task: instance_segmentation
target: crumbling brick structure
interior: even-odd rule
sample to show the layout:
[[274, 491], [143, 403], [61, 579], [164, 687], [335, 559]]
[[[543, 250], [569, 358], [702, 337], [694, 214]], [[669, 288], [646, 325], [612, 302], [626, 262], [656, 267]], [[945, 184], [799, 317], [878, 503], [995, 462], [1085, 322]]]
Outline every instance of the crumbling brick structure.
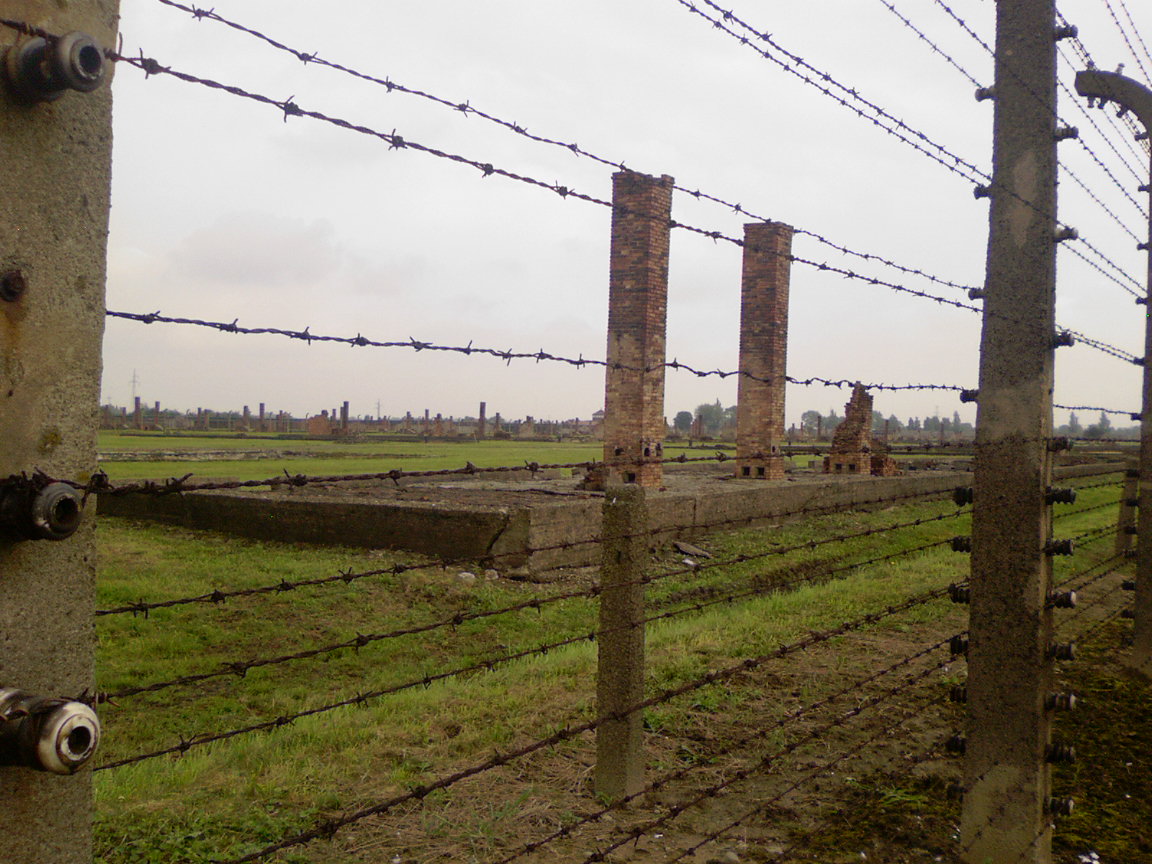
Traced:
[[824, 473], [847, 473], [860, 474], [871, 473], [871, 432], [873, 397], [858, 383], [854, 386], [851, 398], [845, 406], [845, 419], [834, 432], [830, 454], [824, 458]]
[[888, 455], [887, 447], [873, 448], [871, 437], [873, 398], [860, 383], [854, 385], [851, 399], [845, 406], [845, 419], [834, 433], [830, 454], [824, 458], [824, 473], [835, 473], [870, 474], [878, 476], [893, 476], [901, 473], [895, 463]]
[[736, 476], [740, 478], [784, 479], [784, 457], [780, 447], [785, 433], [785, 402], [788, 313], [792, 235], [793, 227], [779, 223], [755, 223], [745, 225], [743, 263], [737, 420]]
[[649, 488], [661, 486], [664, 431], [665, 346], [670, 222], [673, 179], [667, 175], [657, 178], [624, 170], [613, 175], [613, 207], [611, 243], [604, 441], [605, 462], [609, 463], [608, 476], [596, 481], [636, 483]]

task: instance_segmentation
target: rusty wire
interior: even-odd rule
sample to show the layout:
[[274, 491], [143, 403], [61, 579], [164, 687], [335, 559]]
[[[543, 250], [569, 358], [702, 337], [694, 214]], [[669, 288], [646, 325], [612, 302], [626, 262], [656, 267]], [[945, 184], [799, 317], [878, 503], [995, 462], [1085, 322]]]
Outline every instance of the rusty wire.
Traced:
[[[776, 381], [774, 376], [757, 376], [744, 370], [702, 370], [674, 359], [657, 365], [642, 367], [579, 356], [574, 358], [557, 355], [544, 351], [518, 351], [474, 346], [471, 342], [464, 346], [443, 345], [410, 337], [404, 340], [381, 341], [368, 338], [359, 333], [355, 337], [312, 334], [309, 327], [299, 330], [270, 327], [248, 327], [240, 325], [238, 319], [228, 322], [166, 316], [157, 311], [149, 313], [132, 313], [107, 310], [106, 316], [147, 324], [159, 323], [201, 327], [227, 333], [246, 335], [276, 335], [310, 344], [314, 342], [344, 344], [354, 347], [393, 348], [483, 356], [502, 360], [509, 364], [514, 360], [531, 360], [537, 362], [556, 362], [579, 368], [587, 366], [648, 373], [660, 368], [686, 371], [700, 378], [713, 377], [725, 378], [735, 376], [766, 383]], [[902, 384], [867, 383], [845, 379], [831, 379], [818, 376], [799, 378], [785, 375], [786, 382], [798, 386], [844, 387], [859, 384], [867, 389], [886, 391], [930, 390], [950, 391], [962, 394], [971, 391], [959, 385], [935, 384]], [[1079, 332], [1057, 325], [1057, 331], [1104, 353], [1127, 362], [1136, 363], [1140, 358], [1117, 347]], [[980, 312], [976, 307], [952, 303], [958, 307]], [[921, 295], [931, 299], [947, 302], [944, 298]]]
[[878, 0], [885, 8], [901, 21], [904, 26], [915, 34], [919, 40], [926, 44], [938, 55], [967, 79], [971, 85], [978, 88], [982, 86], [980, 81], [949, 54], [942, 49], [910, 20], [904, 15], [888, 0]]
[[[1100, 264], [1091, 260], [1073, 245], [1066, 248], [1104, 276], [1134, 296], [1142, 298], [1144, 286], [1093, 244], [1085, 238], [1077, 236], [1076, 241], [1081, 243], [1102, 261], [1110, 267], [1111, 271], [1104, 269]], [[1091, 147], [1081, 139], [1077, 138], [1081, 145], [1112, 182], [1146, 219], [1148, 214], [1141, 205], [1107, 167]], [[935, 0], [936, 4], [942, 9], [991, 56], [995, 58], [995, 52], [944, 0]], [[1042, 215], [1053, 218], [1059, 224], [1063, 225], [1054, 214], [1045, 214], [1032, 203], [1012, 193], [1020, 201]], [[1047, 106], [1047, 101], [1039, 94], [1033, 92], [1029, 89], [1031, 96]], [[1009, 66], [1005, 66], [1018, 82], [1022, 81]], [[1050, 110], [1059, 122], [1063, 122], [1052, 105]], [[1080, 185], [1087, 190], [1086, 184], [1075, 178]], [[1090, 193], [1099, 204], [1104, 205], [1094, 194]]]
[[[860, 95], [857, 90], [844, 84], [781, 46], [770, 33], [758, 31], [731, 11], [723, 8], [711, 0], [701, 0], [719, 14], [721, 18], [714, 18], [695, 4], [694, 0], [675, 0], [682, 6], [766, 59], [818, 90], [879, 128], [892, 135], [970, 182], [989, 179], [988, 174], [881, 107]], [[753, 39], [738, 33], [725, 23], [732, 22], [751, 34]], [[756, 42], [762, 42], [788, 59], [782, 60]], [[834, 88], [844, 95], [839, 95], [830, 88]], [[866, 106], [867, 110], [861, 109], [858, 105]]]
[[[1128, 114], [1114, 116], [1108, 112], [1104, 114], [1111, 125], [1121, 136], [1138, 161], [1138, 165], [1143, 162], [1149, 152], [1152, 152], [1152, 143], [1146, 140], [1143, 141], [1143, 154], [1136, 145], [1138, 139], [1139, 127], [1135, 120]], [[1083, 65], [1089, 69], [1097, 69], [1097, 64], [1081, 38], [1078, 35], [1071, 40], [1073, 48]], [[1133, 175], [1134, 179], [1141, 180], [1141, 174], [1126, 161], [1124, 157], [1120, 157], [1123, 164]], [[1063, 27], [1068, 27], [1068, 22], [1061, 13], [1057, 10], [1057, 21]], [[1117, 123], [1122, 120], [1131, 135], [1125, 136]], [[1076, 66], [1065, 56], [1065, 62], [1074, 71], [1078, 71]], [[1073, 97], [1075, 101], [1079, 102], [1079, 98]], [[1087, 109], [1083, 109], [1087, 115]]]
[[[480, 347], [443, 345], [416, 339], [381, 341], [370, 339], [359, 333], [354, 337], [313, 334], [308, 326], [299, 331], [268, 327], [249, 328], [240, 326], [237, 319], [230, 323], [164, 316], [159, 312], [143, 314], [107, 310], [106, 316], [136, 321], [144, 324], [161, 323], [198, 326], [229, 333], [248, 335], [277, 335], [300, 341], [347, 344], [352, 347], [403, 348], [415, 351], [443, 352], [492, 357], [510, 363], [514, 360], [526, 360], [558, 362], [580, 368], [588, 366], [649, 373], [659, 369], [683, 370], [701, 378], [712, 377], [726, 378], [736, 376], [770, 384], [780, 376], [758, 376], [743, 370], [702, 370], [674, 359], [660, 364], [642, 367], [596, 359], [564, 357], [544, 351], [526, 352]], [[859, 384], [867, 389], [888, 391], [929, 390], [964, 392], [967, 388], [958, 385], [938, 384], [901, 384], [866, 383], [847, 379], [832, 379], [816, 376], [801, 378], [785, 375], [786, 383], [801, 386], [817, 385], [840, 388]]]
[[[180, 740], [177, 744], [102, 764], [94, 770], [109, 770], [165, 756], [182, 754], [192, 748], [253, 733], [280, 729], [302, 718], [330, 712], [345, 707], [363, 705], [372, 700], [421, 687], [426, 688], [436, 682], [480, 672], [490, 672], [498, 666], [529, 657], [545, 655], [551, 651], [572, 645], [593, 641], [608, 633], [632, 628], [631, 626], [591, 631], [515, 652], [492, 657], [463, 667], [430, 675], [377, 690], [361, 692], [352, 697], [251, 724], [225, 732], [196, 734]], [[776, 593], [838, 574], [926, 551], [950, 541], [939, 541], [821, 571], [789, 581], [762, 585], [737, 593], [701, 601], [670, 611], [653, 614], [635, 623], [645, 625], [703, 611], [713, 606]], [[98, 693], [83, 700], [92, 704], [113, 703], [117, 695]], [[569, 595], [569, 597], [599, 596], [599, 587]], [[500, 614], [511, 610], [505, 609], [491, 614]]]
[[[806, 784], [826, 774], [842, 762], [864, 750], [921, 714], [947, 701], [947, 695], [939, 694], [923, 702], [913, 714], [882, 726], [879, 732], [862, 740], [811, 770], [778, 793], [747, 808], [738, 816], [724, 823], [720, 828], [710, 831], [699, 840], [676, 855], [665, 860], [664, 864], [672, 864], [698, 852], [702, 847], [712, 842], [783, 799]], [[843, 725], [860, 714], [861, 710], [853, 709], [830, 722], [822, 734]], [[700, 796], [689, 805], [675, 805], [668, 809], [673, 818], [689, 806], [694, 806], [712, 795]], [[643, 826], [645, 834], [656, 826], [651, 821]], [[597, 857], [588, 857], [581, 864], [604, 860]], [[747, 777], [759, 770], [761, 766], [757, 765], [747, 772]], [[670, 820], [664, 818], [661, 825]]]
[[[292, 580], [286, 580], [246, 589], [220, 589], [169, 600], [152, 602], [139, 601], [95, 612], [96, 617], [124, 614], [148, 616], [152, 610], [199, 604], [222, 604], [230, 599], [282, 593], [302, 588], [353, 583], [364, 579], [388, 575], [393, 576], [416, 570], [445, 568], [470, 564], [478, 559], [473, 557], [405, 564], [359, 572], [341, 571], [333, 575]], [[874, 504], [886, 504], [936, 498], [944, 499], [951, 495], [952, 491], [927, 491], [822, 505], [802, 507], [765, 516], [773, 520], [802, 516], [825, 515], [859, 509]], [[659, 526], [615, 536], [614, 540], [633, 539], [639, 537], [653, 537], [685, 531], [701, 532], [746, 525], [749, 519], [741, 518], [689, 524]], [[589, 538], [481, 556], [484, 563], [497, 562], [506, 558], [519, 558], [545, 552], [567, 550], [586, 545], [599, 545], [604, 539], [597, 535]], [[541, 606], [578, 596], [565, 593], [537, 599]], [[503, 611], [517, 611], [518, 605]]]
[[[1122, 37], [1132, 56], [1136, 61], [1146, 81], [1152, 81], [1152, 75], [1144, 64], [1144, 60], [1137, 51], [1130, 38], [1127, 30], [1121, 22], [1114, 9], [1110, 0], [1102, 0], [1112, 20]], [[1128, 19], [1137, 37], [1143, 46], [1143, 40], [1129, 14]], [[1126, 5], [1123, 10], [1128, 13]], [[1147, 49], [1145, 45], [1145, 52], [1147, 55]]]
[[[995, 59], [995, 49], [977, 34], [973, 28], [946, 3], [941, 0], [934, 0], [939, 7], [960, 26], [963, 31], [982, 47], [987, 54]], [[1134, 199], [1125, 187], [1112, 173], [1087, 143], [1077, 138], [1083, 147], [1114, 184], [1146, 219], [1147, 215], [1140, 203]], [[1079, 106], [1079, 100], [1057, 78], [1057, 83]], [[1009, 64], [1005, 67], [1017, 82], [1023, 82]], [[1043, 97], [1027, 88], [1031, 96], [1043, 104], [1047, 104]], [[1052, 106], [1052, 113], [1059, 122], [1063, 122], [1056, 111], [1055, 106]], [[1066, 21], [1058, 12], [1058, 19], [1062, 26], [1068, 26]], [[1078, 36], [1073, 38], [1073, 44], [1080, 44]], [[1131, 170], [1124, 158], [1120, 157], [1122, 162]], [[1093, 122], [1094, 127], [1099, 131], [1099, 127]]]
[[[534, 609], [565, 599], [596, 596], [601, 589], [594, 587], [551, 598], [535, 598], [509, 607], [485, 612], [459, 613], [440, 621], [378, 633], [362, 634], [336, 642], [281, 655], [250, 660], [225, 662], [216, 670], [179, 676], [172, 679], [97, 694], [87, 701], [98, 703], [111, 701], [179, 686], [186, 686], [220, 678], [243, 677], [252, 669], [284, 664], [349, 650], [358, 650], [372, 644], [405, 636], [458, 626], [470, 620], [492, 617], [509, 612]], [[919, 518], [885, 526], [784, 546], [775, 547], [763, 552], [741, 554], [727, 559], [699, 563], [640, 578], [636, 583], [645, 585], [663, 581], [678, 575], [695, 574], [720, 568], [757, 561], [790, 553], [928, 524], [965, 515], [965, 511], [958, 510], [952, 513]], [[582, 641], [595, 637], [595, 633], [577, 637], [572, 641]], [[662, 612], [655, 620], [673, 616]], [[558, 646], [549, 644], [547, 651]], [[539, 648], [530, 653], [543, 653]]]
[[[389, 144], [390, 149], [410, 149], [479, 169], [485, 177], [493, 174], [555, 192], [563, 198], [575, 198], [613, 209], [617, 212], [627, 212], [624, 208], [614, 207], [611, 202], [585, 194], [559, 184], [546, 182], [456, 154], [446, 152], [402, 137], [395, 131], [388, 133], [316, 111], [305, 110], [290, 99], [282, 101], [235, 86], [181, 72], [144, 56], [130, 57], [109, 51], [105, 54], [110, 60], [126, 63], [142, 70], [147, 76], [167, 74], [181, 80], [274, 107], [283, 112], [285, 122], [290, 117], [305, 117], [376, 138]], [[788, 260], [825, 272], [929, 300], [939, 304], [981, 313], [978, 307], [840, 267], [790, 254], [781, 256]], [[669, 227], [682, 229], [716, 241], [722, 240], [740, 247], [744, 246], [743, 240], [716, 230], [710, 230], [669, 219]], [[0, 24], [22, 32], [40, 35], [44, 32], [23, 22], [0, 18]], [[1030, 323], [1010, 316], [996, 316], [1021, 324]], [[637, 214], [649, 219], [648, 214]]]
[[[755, 742], [821, 708], [828, 706], [839, 699], [864, 687], [926, 656], [948, 644], [950, 640], [945, 639], [903, 658], [888, 666], [861, 679], [854, 681], [845, 687], [817, 701], [788, 712], [777, 720], [736, 741], [728, 748], [729, 752], [746, 747]], [[525, 843], [506, 856], [487, 864], [508, 864], [547, 845], [571, 835], [578, 829], [601, 819], [607, 814], [623, 808], [634, 800], [657, 791], [699, 769], [697, 765], [687, 765], [672, 772], [667, 773], [648, 783], [638, 791], [626, 795], [564, 826], [543, 838]], [[952, 661], [950, 657], [932, 667], [930, 671], [942, 668]], [[782, 751], [778, 751], [773, 758], [787, 755]], [[898, 688], [896, 692], [908, 688], [904, 685]]]
[[[247, 34], [295, 57], [306, 64], [317, 64], [384, 87], [390, 92], [399, 92], [428, 100], [468, 116], [476, 116], [532, 141], [554, 146], [616, 170], [629, 170], [624, 161], [603, 157], [575, 143], [531, 133], [520, 123], [504, 119], [473, 106], [470, 101], [451, 100], [420, 89], [406, 86], [389, 78], [381, 78], [326, 59], [313, 52], [305, 52], [291, 47], [259, 31], [224, 17], [213, 9], [205, 10], [170, 0], [157, 0], [165, 5], [187, 12], [198, 20], [211, 20]], [[921, 269], [904, 265], [877, 254], [858, 251], [833, 241], [818, 232], [793, 226], [794, 233], [808, 237], [841, 253], [867, 261], [874, 262], [941, 285], [968, 292], [975, 287], [942, 278]], [[772, 218], [755, 212], [742, 204], [682, 184], [674, 184], [673, 188], [700, 200], [706, 200], [758, 221], [773, 222]]]
[[[866, 116], [822, 85], [793, 68], [792, 64], [811, 70], [819, 79], [835, 86], [854, 99], [869, 107], [937, 150], [935, 154], [904, 137], [896, 135], [967, 181], [981, 180], [995, 183], [988, 173], [953, 153], [942, 145], [860, 96], [854, 88], [850, 88], [776, 44], [769, 33], [761, 33], [734, 14], [711, 0], [701, 0], [722, 15], [723, 21], [711, 17], [695, 6], [693, 0], [675, 0], [691, 11], [787, 71], [803, 79], [862, 116]], [[1104, 269], [1072, 247], [1075, 252], [1104, 276], [1136, 296], [1140, 296], [1118, 277], [1126, 279], [1139, 287], [1143, 287], [1121, 267], [1084, 237], [1075, 238], [1111, 268], [1114, 273]], [[790, 62], [784, 62], [725, 25], [724, 21], [734, 22], [787, 57]], [[1051, 218], [1061, 224], [1055, 214], [1045, 213], [1033, 203], [1004, 186], [1006, 192], [1046, 218]], [[888, 129], [873, 118], [865, 117], [881, 128]]]
[[[965, 77], [974, 87], [979, 88], [983, 85], [950, 55], [944, 51], [887, 0], [878, 0], [882, 4], [922, 41]], [[1133, 239], [1140, 239], [1134, 231], [1070, 168], [1062, 162], [1061, 167], [1065, 172], [1115, 223]], [[1111, 172], [1095, 153], [1085, 142], [1081, 141], [1082, 145], [1101, 168], [1111, 176]], [[1088, 116], [1094, 127], [1100, 131], [1085, 108], [1075, 99], [1075, 104]], [[1140, 204], [1129, 195], [1126, 189], [1121, 186], [1122, 191], [1139, 210]], [[1060, 80], [1059, 85], [1063, 90], [1071, 95], [1066, 85]], [[1109, 140], [1108, 145], [1119, 155]]]
[[395, 795], [381, 802], [336, 817], [320, 819], [314, 826], [240, 857], [218, 862], [218, 864], [240, 864], [261, 859], [281, 850], [305, 844], [317, 839], [331, 837], [344, 827], [391, 810], [404, 803], [423, 800], [430, 794], [482, 773], [498, 768], [543, 749], [548, 749], [606, 724], [755, 669], [771, 661], [863, 628], [892, 616], [943, 597], [947, 589], [939, 589], [922, 593], [878, 612], [868, 613], [824, 631], [814, 631], [795, 641], [781, 646], [765, 654], [749, 658], [674, 687], [665, 689], [620, 711], [559, 729], [551, 735], [508, 751], [498, 752], [485, 761]]

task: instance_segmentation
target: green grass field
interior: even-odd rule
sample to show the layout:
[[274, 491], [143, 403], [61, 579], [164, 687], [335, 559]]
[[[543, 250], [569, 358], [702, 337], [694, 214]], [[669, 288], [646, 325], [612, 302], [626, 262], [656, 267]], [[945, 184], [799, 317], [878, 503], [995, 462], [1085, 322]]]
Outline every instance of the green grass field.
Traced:
[[[106, 738], [97, 762], [106, 762], [404, 683], [492, 659], [493, 667], [306, 718], [278, 730], [250, 734], [96, 774], [98, 862], [208, 862], [243, 852], [310, 826], [318, 816], [369, 804], [594, 714], [596, 646], [590, 640], [505, 664], [500, 657], [596, 630], [596, 600], [580, 598], [305, 659], [124, 698], [101, 708]], [[968, 516], [963, 515], [909, 529], [659, 579], [647, 588], [651, 612], [685, 612], [648, 626], [648, 688], [667, 687], [915, 594], [965, 579], [968, 559], [944, 546], [773, 592], [770, 586], [968, 532]], [[472, 582], [430, 564], [424, 568], [249, 598], [98, 618], [98, 687], [105, 692], [221, 668], [224, 663], [283, 655], [340, 641], [484, 611], [587, 586], [587, 581], [541, 586], [480, 577]], [[266, 859], [281, 862], [432, 860], [444, 856], [477, 862], [520, 837], [569, 821], [591, 804], [587, 782], [588, 739], [579, 739], [527, 764], [524, 776], [503, 775], [489, 787], [464, 785], [405, 808], [376, 832], [354, 831], [339, 843], [319, 842]], [[410, 555], [262, 542], [103, 518], [98, 523], [101, 608], [420, 562]], [[701, 758], [694, 740], [704, 716], [781, 709], [780, 699], [763, 706], [763, 680], [751, 678], [710, 687], [645, 712], [657, 768]], [[720, 533], [702, 541], [719, 561], [956, 510], [941, 502], [831, 515], [775, 528]], [[963, 627], [963, 610], [944, 598], [870, 627], [871, 639], [894, 639], [925, 628], [953, 631]], [[1058, 535], [1066, 537], [1115, 520], [1112, 507], [1059, 520]], [[846, 673], [829, 654], [834, 673], [814, 675], [801, 684], [805, 698], [820, 698]], [[1110, 541], [1087, 546], [1074, 559], [1056, 559], [1058, 578], [1110, 552]], [[652, 560], [650, 576], [674, 571], [683, 557], [663, 547]], [[1119, 492], [1110, 487], [1086, 491], [1072, 510], [1115, 499]], [[751, 591], [759, 596], [695, 609], [709, 600]], [[492, 453], [528, 459], [522, 447]], [[456, 453], [436, 444], [437, 458], [452, 459]]]

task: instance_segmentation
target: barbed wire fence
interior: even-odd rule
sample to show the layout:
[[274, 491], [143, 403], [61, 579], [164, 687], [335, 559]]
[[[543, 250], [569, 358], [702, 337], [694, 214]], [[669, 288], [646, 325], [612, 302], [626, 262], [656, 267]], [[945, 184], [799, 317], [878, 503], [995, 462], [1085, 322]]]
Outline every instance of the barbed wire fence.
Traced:
[[[949, 602], [962, 606], [969, 598], [969, 581], [937, 573], [930, 586], [900, 597], [852, 604], [852, 616], [832, 615], [817, 626], [801, 623], [793, 638], [782, 638], [739, 660], [711, 666], [705, 671], [660, 673], [664, 683], [651, 685], [607, 711], [585, 695], [571, 702], [551, 724], [562, 724], [549, 734], [533, 734], [528, 728], [491, 754], [462, 766], [430, 766], [407, 784], [383, 784], [401, 789], [338, 809], [338, 814], [307, 818], [308, 825], [276, 832], [277, 837], [239, 838], [219, 860], [229, 864], [270, 859], [288, 850], [305, 849], [317, 840], [330, 840], [381, 819], [410, 813], [413, 807], [436, 803], [442, 796], [467, 784], [581, 743], [611, 727], [627, 724], [639, 728], [652, 714], [719, 686], [766, 687], [755, 676], [776, 674], [790, 660], [825, 646], [859, 644], [867, 652], [866, 639], [890, 628], [912, 630], [920, 641], [861, 676], [843, 676], [827, 691], [780, 714], [778, 718], [724, 744], [710, 761], [727, 763], [721, 768], [691, 763], [659, 774], [531, 839], [511, 843], [491, 859], [504, 864], [533, 855], [544, 848], [563, 849], [568, 861], [601, 862], [630, 845], [660, 839], [692, 820], [693, 830], [683, 830], [665, 860], [680, 861], [736, 832], [798, 794], [812, 795], [843, 765], [913, 726], [934, 728], [954, 716], [947, 704], [964, 701], [955, 697], [954, 668], [967, 653], [970, 635], [966, 629], [944, 638], [924, 622], [931, 616], [940, 617]], [[131, 711], [136, 697], [184, 700], [194, 705], [197, 696], [171, 696], [168, 691], [218, 694], [258, 670], [276, 671], [338, 656], [365, 653], [415, 637], [463, 641], [483, 631], [495, 619], [515, 619], [581, 603], [599, 607], [600, 625], [564, 633], [549, 632], [547, 620], [539, 628], [528, 628], [529, 639], [474, 656], [462, 652], [460, 665], [449, 662], [435, 671], [335, 699], [226, 728], [189, 728], [173, 743], [134, 753], [120, 753], [96, 767], [101, 774], [202, 751], [303, 725], [300, 721], [381, 703], [386, 697], [426, 690], [441, 683], [480, 680], [491, 673], [588, 644], [603, 646], [624, 634], [662, 634], [669, 623], [706, 616], [718, 609], [783, 597], [808, 588], [833, 587], [857, 576], [901, 576], [905, 563], [929, 561], [939, 567], [939, 558], [926, 558], [947, 547], [960, 554], [974, 551], [972, 536], [948, 532], [954, 521], [967, 531], [973, 490], [964, 487], [899, 492], [830, 503], [809, 503], [760, 515], [760, 519], [743, 515], [709, 521], [652, 525], [647, 518], [626, 517], [623, 530], [609, 528], [612, 494], [605, 497], [603, 529], [587, 538], [485, 556], [484, 563], [499, 563], [502, 559], [585, 546], [608, 558], [621, 543], [641, 552], [612, 584], [612, 589], [632, 589], [631, 599], [611, 613], [627, 622], [605, 626], [605, 606], [610, 603], [603, 582], [586, 587], [551, 589], [541, 596], [490, 608], [464, 608], [444, 616], [332, 641], [315, 642], [297, 651], [231, 657], [213, 666], [160, 680], [74, 694], [76, 699], [112, 712]], [[1106, 479], [1079, 483], [1073, 488], [1092, 494], [1109, 487], [1120, 493], [1072, 510], [1059, 511], [1051, 520], [1053, 526], [1075, 525], [1073, 536], [1047, 540], [1043, 553], [1061, 560], [1048, 602], [1048, 610], [1075, 608], [1056, 625], [1056, 632], [1070, 633], [1072, 623], [1089, 624], [1077, 630], [1083, 639], [1120, 617], [1124, 592], [1130, 590], [1130, 555], [1100, 551], [1095, 545], [1125, 532], [1123, 513], [1115, 524], [1087, 526], [1083, 517], [1098, 523], [1098, 514], [1130, 501], [1130, 491], [1119, 492], [1126, 481], [1115, 464], [1101, 467]], [[398, 483], [402, 480], [448, 480], [526, 470], [533, 476], [544, 470], [589, 470], [601, 466], [619, 467], [657, 462], [667, 466], [728, 461], [725, 455], [649, 459], [641, 463], [619, 460], [479, 467], [470, 463], [460, 468], [428, 471], [392, 471], [324, 476], [290, 475], [243, 481], [198, 481], [188, 475], [163, 481], [114, 483], [102, 474], [88, 479], [31, 473], [4, 481], [4, 490], [39, 490], [54, 482], [69, 485], [85, 496], [179, 498], [191, 494], [262, 488], [270, 489], [356, 483]], [[168, 599], [143, 599], [98, 610], [97, 617], [133, 622], [133, 627], [178, 628], [177, 611], [236, 612], [233, 600], [244, 598], [252, 603], [244, 611], [261, 614], [256, 602], [315, 588], [334, 591], [438, 568], [449, 571], [477, 560], [471, 557], [392, 565], [371, 570], [347, 569], [334, 574], [279, 580], [251, 587], [225, 587]], [[748, 46], [753, 37], [769, 47], [754, 46], [764, 57], [963, 178], [1004, 192], [992, 176], [889, 112], [782, 47], [768, 34], [760, 34], [730, 11], [704, 0], [721, 17], [712, 19], [691, 3], [677, 1]], [[109, 316], [149, 324], [159, 323], [200, 327], [237, 335], [274, 335], [302, 342], [334, 342], [356, 347], [388, 348], [482, 356], [503, 361], [528, 360], [647, 374], [670, 369], [702, 377], [738, 377], [771, 382], [742, 370], [704, 370], [675, 360], [645, 367], [539, 352], [522, 352], [415, 340], [379, 341], [358, 334], [354, 337], [311, 334], [310, 328], [296, 331], [271, 327], [250, 328], [227, 322], [110, 311]], [[457, 154], [297, 105], [165, 66], [154, 59], [108, 51], [108, 59], [136, 68], [148, 76], [162, 74], [281, 110], [285, 120], [302, 116], [381, 140], [392, 149], [410, 149], [501, 177], [618, 211], [618, 204]], [[648, 552], [667, 538], [691, 533], [696, 536], [740, 528], [767, 519], [774, 524], [798, 520], [818, 535], [791, 542], [777, 542], [768, 534], [757, 551], [654, 566]], [[468, 102], [455, 102], [369, 75], [299, 51], [215, 13], [167, 0], [158, 2], [244, 32], [307, 63], [323, 64], [394, 90], [430, 100], [466, 114], [480, 116], [517, 134], [624, 171], [625, 166], [556, 139], [529, 134], [524, 128], [473, 108]], [[1055, 345], [1077, 341], [1125, 362], [1143, 365], [1144, 357], [1073, 331], [1005, 315], [808, 258], [788, 255], [788, 261], [953, 307], [963, 308], [1028, 329], [1043, 326]], [[894, 268], [908, 276], [978, 295], [982, 291], [879, 256], [841, 246], [815, 232], [801, 230], [802, 234], [848, 256]], [[1105, 278], [1141, 297], [1144, 287], [1094, 245], [1081, 240], [1088, 253], [1078, 253]], [[914, 508], [915, 516], [844, 530], [837, 527], [834, 517], [882, 506]], [[906, 775], [942, 760], [944, 752], [963, 750], [963, 740], [943, 739], [907, 756], [901, 765]], [[864, 385], [875, 390], [935, 390], [956, 392], [962, 401], [977, 401], [977, 389], [954, 384], [878, 384]], [[723, 817], [700, 821], [700, 814], [721, 797], [739, 795], [756, 803], [732, 806]], [[890, 3], [884, 3], [908, 28], [971, 81], [976, 80]], [[773, 860], [787, 860], [815, 838], [818, 828], [801, 830]], [[641, 653], [627, 659], [640, 682], [656, 679], [654, 662]], [[669, 226], [741, 247], [744, 241], [717, 231], [674, 222]], [[849, 379], [788, 377], [790, 385], [843, 387], [860, 384]], [[630, 825], [613, 826], [621, 812], [640, 799], [652, 811]], [[24, 34], [53, 39], [57, 36], [15, 20], [0, 19], [0, 24]], [[1011, 519], [1011, 501], [981, 503], [982, 513]], [[1135, 411], [1058, 403], [1054, 407], [1140, 417]], [[698, 190], [688, 193], [756, 218], [742, 206]], [[959, 852], [964, 856], [1002, 814], [993, 813]], [[617, 757], [638, 764], [644, 775], [643, 743]], [[596, 849], [578, 854], [570, 843], [577, 839], [586, 846], [585, 831], [594, 832]], [[644, 594], [655, 588], [668, 589], [656, 608], [646, 608]], [[833, 546], [844, 548], [836, 557], [803, 561], [804, 557]], [[1047, 434], [1031, 440], [1053, 450], [1067, 443]], [[1051, 489], [1049, 503], [1073, 503], [1076, 495]], [[765, 780], [777, 768], [799, 758], [807, 761], [776, 776], [774, 784]], [[1055, 659], [1072, 659], [1069, 642], [1052, 646]], [[1111, 219], [1135, 237], [1118, 215], [1094, 197]], [[1032, 840], [1033, 845], [1045, 842], [1051, 826], [1045, 826]], [[946, 513], [929, 510], [950, 499], [953, 506]], [[977, 460], [989, 442], [973, 445]], [[987, 778], [982, 774], [965, 785], [972, 788]], [[1023, 201], [1042, 215], [1055, 217], [1028, 201]], [[761, 569], [775, 560], [781, 562], [774, 571]], [[1108, 170], [1095, 151], [1089, 151], [1101, 168]], [[746, 34], [736, 33], [728, 24], [738, 24]], [[1090, 188], [1077, 178], [1077, 182], [1092, 195]]]

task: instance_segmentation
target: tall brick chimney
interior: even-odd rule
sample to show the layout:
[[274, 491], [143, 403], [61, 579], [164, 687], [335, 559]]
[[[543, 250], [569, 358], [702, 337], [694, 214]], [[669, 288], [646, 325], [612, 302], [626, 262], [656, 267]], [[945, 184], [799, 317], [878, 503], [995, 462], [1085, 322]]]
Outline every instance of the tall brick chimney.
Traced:
[[670, 221], [673, 178], [667, 175], [657, 178], [624, 170], [613, 175], [613, 211], [611, 244], [604, 440], [605, 461], [626, 463], [608, 469], [607, 483], [631, 482], [647, 487], [658, 487], [662, 481], [662, 447], [665, 433], [664, 412], [665, 348]]
[[785, 405], [788, 308], [793, 227], [780, 223], [754, 223], [745, 225], [744, 236], [739, 367], [741, 374], [738, 381], [736, 477], [777, 480], [784, 478], [784, 457], [780, 447], [785, 435]]

